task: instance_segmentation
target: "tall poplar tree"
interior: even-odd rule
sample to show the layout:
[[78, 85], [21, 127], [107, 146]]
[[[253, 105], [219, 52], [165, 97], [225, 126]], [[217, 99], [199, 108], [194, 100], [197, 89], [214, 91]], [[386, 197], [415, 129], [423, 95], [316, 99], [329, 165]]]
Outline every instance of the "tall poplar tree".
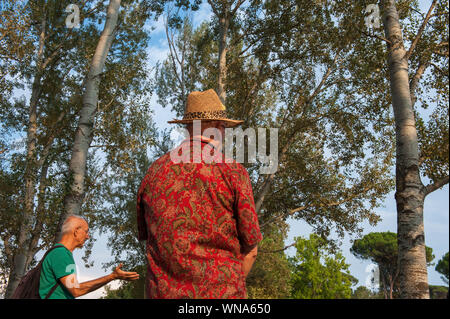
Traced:
[[[449, 182], [449, 172], [426, 186], [422, 183], [420, 173], [420, 153], [418, 136], [412, 98], [416, 93], [411, 91], [409, 72], [409, 60], [422, 36], [438, 1], [433, 0], [429, 9], [417, 33], [408, 50], [404, 46], [403, 36], [396, 1], [389, 1], [382, 1], [383, 15], [383, 22], [386, 39], [388, 43], [388, 65], [390, 76], [391, 91], [396, 129], [396, 190], [395, 197], [397, 204], [397, 214], [399, 258], [399, 276], [401, 296], [405, 298], [429, 298], [429, 292], [426, 263], [425, 236], [423, 217], [423, 208], [425, 197], [434, 190], [438, 189]], [[420, 74], [414, 75], [420, 79]], [[445, 11], [445, 6], [440, 8]]]
[[[22, 16], [13, 20], [14, 14], [2, 14], [0, 24], [0, 51], [2, 55], [0, 66], [6, 72], [0, 85], [11, 89], [2, 95], [2, 109], [0, 114], [3, 151], [0, 155], [2, 174], [10, 180], [10, 187], [1, 188], [2, 202], [0, 244], [2, 258], [0, 267], [8, 281], [6, 297], [11, 294], [24, 272], [35, 262], [34, 257], [37, 252], [50, 246], [54, 241], [63, 207], [63, 201], [69, 181], [68, 169], [75, 131], [85, 89], [83, 81], [89, 69], [89, 64], [94, 54], [107, 10], [102, 1], [85, 1], [79, 4], [80, 28], [68, 27], [66, 22], [74, 22], [65, 10], [71, 1], [26, 1], [26, 6], [20, 7]], [[82, 213], [89, 221], [91, 227], [95, 230], [97, 213], [106, 203], [102, 200], [101, 188], [105, 185], [112, 187], [107, 181], [111, 174], [122, 176], [131, 166], [130, 154], [149, 145], [152, 128], [149, 105], [150, 92], [146, 62], [148, 39], [148, 33], [143, 27], [150, 14], [161, 9], [158, 3], [144, 2], [140, 10], [134, 10], [126, 23], [124, 11], [119, 14], [120, 25], [116, 40], [112, 45], [113, 55], [105, 60], [105, 70], [99, 74], [101, 79], [96, 107], [97, 116], [93, 126], [95, 137], [87, 157], [85, 188], [88, 192], [82, 202]], [[19, 89], [30, 94], [30, 102], [18, 95]], [[21, 181], [32, 181], [23, 188]], [[86, 251], [86, 258], [89, 254], [92, 240]], [[41, 67], [36, 61], [44, 60]], [[12, 195], [11, 190], [20, 190]]]
[[[84, 82], [83, 105], [80, 111], [80, 115], [76, 132], [69, 168], [69, 185], [68, 193], [65, 198], [64, 211], [60, 218], [58, 229], [61, 229], [63, 223], [66, 218], [71, 215], [78, 215], [80, 211], [83, 198], [85, 194], [85, 183], [86, 167], [89, 148], [93, 139], [93, 132], [95, 116], [99, 97], [100, 78], [105, 66], [106, 59], [117, 32], [118, 24], [119, 9], [121, 4], [121, 0], [110, 0], [107, 9], [106, 21], [102, 33], [100, 37], [87, 74]], [[59, 231], [55, 238], [56, 241], [59, 240], [60, 234]]]
[[[393, 123], [381, 122], [375, 125], [383, 132], [394, 130], [396, 140], [392, 140], [396, 157], [396, 200], [397, 204], [399, 257], [401, 296], [405, 298], [428, 298], [425, 250], [425, 232], [423, 224], [423, 204], [427, 195], [447, 184], [449, 180], [448, 135], [448, 4], [446, 0], [429, 2], [408, 0], [399, 1], [361, 1], [357, 2], [337, 1], [329, 5], [338, 22], [340, 39], [351, 39], [352, 54], [347, 69], [352, 78], [347, 84], [355, 88], [360, 95], [364, 96], [364, 102], [358, 110], [363, 117], [366, 111], [381, 114], [388, 113]], [[363, 106], [371, 106], [369, 111]]]

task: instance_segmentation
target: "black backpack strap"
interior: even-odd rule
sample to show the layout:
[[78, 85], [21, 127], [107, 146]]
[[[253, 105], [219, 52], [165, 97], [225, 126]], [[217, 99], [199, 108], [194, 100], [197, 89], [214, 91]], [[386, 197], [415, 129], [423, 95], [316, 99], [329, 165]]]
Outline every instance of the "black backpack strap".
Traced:
[[57, 282], [52, 288], [46, 296], [45, 299], [48, 299], [53, 293], [60, 284], [61, 286], [61, 283], [59, 279], [58, 278]]
[[41, 263], [43, 263], [47, 255], [53, 250], [57, 248], [63, 247], [65, 246], [63, 246], [57, 245], [59, 246], [54, 246], [47, 250], [40, 262]]

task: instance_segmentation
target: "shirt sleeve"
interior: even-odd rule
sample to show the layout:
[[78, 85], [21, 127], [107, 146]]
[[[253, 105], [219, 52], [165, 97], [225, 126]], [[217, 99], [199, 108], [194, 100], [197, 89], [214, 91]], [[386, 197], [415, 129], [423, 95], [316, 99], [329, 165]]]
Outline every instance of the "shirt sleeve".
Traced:
[[242, 248], [246, 249], [251, 248], [258, 244], [262, 239], [262, 235], [260, 231], [257, 213], [256, 214], [251, 182], [248, 174], [246, 170], [242, 165], [238, 164], [239, 175], [238, 180], [235, 184], [235, 197], [236, 195], [235, 205], [237, 224], [237, 229], [239, 238]]
[[76, 266], [72, 255], [63, 248], [57, 248], [51, 252], [47, 258], [49, 259], [49, 264], [56, 278], [59, 279], [68, 275], [76, 274]]

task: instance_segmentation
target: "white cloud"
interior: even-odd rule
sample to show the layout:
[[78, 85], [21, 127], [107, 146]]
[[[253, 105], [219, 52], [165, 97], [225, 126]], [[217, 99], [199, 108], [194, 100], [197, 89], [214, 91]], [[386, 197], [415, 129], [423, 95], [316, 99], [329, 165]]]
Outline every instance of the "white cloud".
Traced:
[[[154, 20], [146, 25], [146, 29], [150, 31], [149, 27], [153, 27], [155, 28], [151, 33], [150, 45], [148, 49], [149, 57], [150, 57], [149, 62], [153, 67], [157, 61], [161, 61], [165, 60], [168, 56], [170, 51], [168, 45], [165, 30], [165, 21], [166, 17], [164, 15], [160, 15], [156, 21]], [[192, 17], [194, 28], [199, 26], [202, 22], [211, 20], [213, 13], [208, 3], [202, 3], [198, 11], [193, 12], [189, 12], [188, 15]]]
[[168, 57], [170, 51], [169, 50], [168, 46], [160, 46], [150, 45], [148, 49], [149, 63], [151, 67], [154, 67], [158, 61], [162, 62], [163, 61]]
[[[106, 295], [106, 291], [105, 287], [107, 286], [111, 289], [118, 289], [121, 285], [121, 281], [117, 280], [115, 280], [104, 286], [92, 292], [78, 298], [76, 299], [100, 299], [100, 298], [105, 296]], [[81, 283], [96, 279], [102, 276], [94, 277], [90, 275], [80, 274], [78, 274], [78, 281]], [[103, 276], [107, 275], [107, 273], [106, 272]]]
[[194, 27], [196, 27], [203, 22], [211, 20], [213, 16], [213, 13], [211, 9], [210, 5], [205, 2], [203, 2], [200, 7], [198, 11], [192, 13]]
[[154, 114], [153, 118], [157, 126], [160, 130], [166, 129], [170, 129], [174, 127], [174, 125], [168, 124], [167, 121], [169, 121], [175, 118], [175, 113], [171, 111], [172, 110], [168, 107], [164, 108], [159, 104], [157, 102], [157, 98], [156, 94], [153, 94], [151, 100], [151, 104], [153, 108], [154, 112]]
[[151, 19], [146, 22], [144, 26], [144, 30], [149, 33], [150, 33], [151, 38], [163, 36], [165, 37], [165, 31], [164, 18], [161, 14], [161, 16], [159, 16], [157, 20]]
[[151, 22], [151, 26], [155, 28], [152, 32], [153, 35], [161, 35], [161, 34], [165, 36], [165, 24], [164, 19], [165, 19], [163, 15], [160, 15], [157, 20], [152, 23]]

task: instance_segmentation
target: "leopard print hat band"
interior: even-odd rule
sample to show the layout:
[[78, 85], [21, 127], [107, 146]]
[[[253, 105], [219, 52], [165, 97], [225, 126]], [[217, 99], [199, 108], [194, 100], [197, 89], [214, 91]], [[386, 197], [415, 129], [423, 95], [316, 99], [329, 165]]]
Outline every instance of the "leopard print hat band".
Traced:
[[227, 118], [227, 114], [225, 106], [221, 102], [215, 91], [212, 89], [202, 92], [193, 92], [189, 94], [187, 100], [186, 104], [185, 113], [182, 120], [176, 120], [168, 121], [168, 123], [189, 123], [195, 120], [216, 120], [225, 122], [228, 127], [239, 125], [243, 123], [243, 121], [237, 120], [232, 120]]

